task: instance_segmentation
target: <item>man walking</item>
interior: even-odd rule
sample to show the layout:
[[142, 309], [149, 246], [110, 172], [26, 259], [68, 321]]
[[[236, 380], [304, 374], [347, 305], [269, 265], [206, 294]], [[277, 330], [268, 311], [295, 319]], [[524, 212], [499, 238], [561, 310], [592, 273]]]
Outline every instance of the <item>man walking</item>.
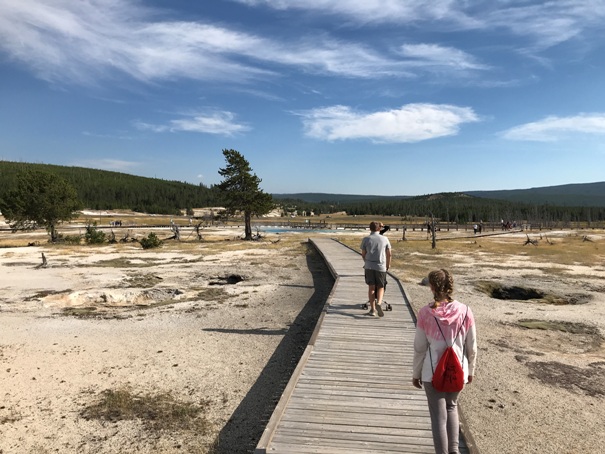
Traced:
[[384, 313], [381, 306], [386, 282], [386, 272], [390, 268], [391, 258], [391, 245], [387, 237], [379, 234], [382, 224], [374, 221], [370, 223], [370, 235], [363, 238], [361, 245], [362, 257], [364, 261], [365, 277], [365, 281], [368, 286], [368, 297], [370, 305], [370, 311], [365, 315], [374, 316], [383, 316]]

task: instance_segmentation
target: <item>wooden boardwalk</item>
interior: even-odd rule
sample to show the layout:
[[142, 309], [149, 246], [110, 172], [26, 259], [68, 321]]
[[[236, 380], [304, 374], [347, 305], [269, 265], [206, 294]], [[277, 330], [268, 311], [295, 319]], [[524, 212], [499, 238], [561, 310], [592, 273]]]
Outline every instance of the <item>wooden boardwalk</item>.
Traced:
[[280, 400], [256, 449], [255, 454], [274, 453], [293, 454], [316, 453], [336, 454], [405, 453], [434, 453], [428, 410], [424, 391], [414, 388], [411, 383], [415, 321], [399, 281], [390, 276], [384, 298], [394, 309], [381, 318], [367, 316], [361, 306], [367, 299], [367, 287], [364, 281], [361, 255], [334, 240], [326, 238], [310, 239], [324, 258], [336, 280], [335, 284], [312, 338]]

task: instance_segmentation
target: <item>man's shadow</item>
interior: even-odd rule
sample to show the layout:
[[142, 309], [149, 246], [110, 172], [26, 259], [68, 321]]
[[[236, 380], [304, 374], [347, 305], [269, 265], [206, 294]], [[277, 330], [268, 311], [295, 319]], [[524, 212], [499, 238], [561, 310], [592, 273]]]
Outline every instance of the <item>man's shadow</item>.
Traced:
[[294, 321], [258, 378], [219, 434], [212, 449], [211, 454], [224, 454], [253, 453], [276, 406], [311, 337], [323, 308], [335, 281], [323, 259], [309, 242], [310, 251], [307, 255], [307, 266], [312, 275], [314, 292]]

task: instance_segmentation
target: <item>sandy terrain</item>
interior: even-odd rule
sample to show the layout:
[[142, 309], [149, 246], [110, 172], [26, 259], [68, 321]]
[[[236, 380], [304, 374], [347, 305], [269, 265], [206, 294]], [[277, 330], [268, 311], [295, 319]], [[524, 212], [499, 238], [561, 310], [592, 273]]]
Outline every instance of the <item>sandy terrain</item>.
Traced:
[[[595, 243], [585, 243], [585, 248], [594, 248], [596, 259], [593, 264], [572, 263], [564, 265], [546, 262], [527, 255], [532, 245], [522, 246], [525, 234], [518, 234], [515, 240], [519, 254], [499, 258], [479, 251], [481, 241], [497, 241], [497, 239], [469, 241], [469, 254], [445, 253], [438, 256], [411, 254], [404, 259], [412, 262], [425, 261], [428, 266], [443, 262], [454, 274], [457, 299], [471, 306], [476, 319], [478, 334], [478, 368], [475, 380], [461, 394], [460, 403], [477, 446], [482, 454], [551, 453], [581, 454], [588, 453], [604, 453], [605, 429], [602, 416], [605, 412], [605, 351], [603, 343], [605, 332], [605, 253], [603, 235], [590, 235]], [[569, 304], [547, 304], [536, 298], [528, 301], [494, 299], [477, 290], [477, 282], [488, 281], [502, 285], [536, 289], [556, 295]], [[403, 272], [400, 277], [416, 310], [431, 299], [428, 289]], [[549, 240], [554, 243], [580, 242], [583, 234], [568, 231], [549, 233]], [[525, 319], [551, 322], [561, 329], [529, 329], [518, 326]], [[538, 247], [547, 255], [549, 246], [543, 240]]]
[[[332, 280], [320, 257], [301, 242], [304, 238], [276, 243], [211, 241], [174, 251], [168, 244], [161, 249], [143, 251], [138, 244], [96, 247], [47, 247], [0, 248], [0, 448], [0, 454], [27, 453], [239, 453], [252, 452], [313, 329], [318, 316], [332, 286]], [[173, 402], [194, 405], [202, 409], [191, 427], [173, 426], [149, 415], [141, 420], [116, 417], [90, 417], [91, 410], [108, 390], [146, 397], [151, 404], [169, 392]], [[44, 251], [49, 267], [37, 269]]]
[[[251, 453], [305, 345], [333, 282], [320, 258], [304, 242], [306, 235], [268, 236], [263, 242], [233, 242], [233, 232], [218, 232], [201, 243], [168, 244], [160, 249], [142, 250], [137, 243], [93, 247], [47, 246], [42, 235], [39, 247], [0, 247], [0, 453]], [[397, 258], [393, 271], [402, 281], [416, 309], [430, 300], [428, 289], [419, 283], [426, 270], [445, 265], [455, 274], [457, 299], [472, 306], [477, 321], [479, 340], [479, 367], [475, 382], [464, 391], [461, 401], [466, 419], [481, 453], [594, 453], [603, 451], [605, 402], [604, 304], [605, 270], [602, 254], [596, 263], [545, 264], [523, 253], [499, 258], [481, 250], [475, 240], [470, 251], [418, 252], [389, 232]], [[538, 301], [498, 300], [479, 290], [479, 281], [543, 289], [574, 304], [546, 304]], [[153, 409], [133, 416], [101, 409], [99, 404], [120, 393], [150, 405]], [[523, 319], [557, 322], [571, 331], [529, 329], [518, 326]], [[184, 406], [199, 411], [185, 423], [177, 418]], [[593, 236], [595, 248], [602, 247], [605, 237]], [[42, 251], [50, 266], [39, 269]], [[363, 232], [349, 239], [356, 245]]]

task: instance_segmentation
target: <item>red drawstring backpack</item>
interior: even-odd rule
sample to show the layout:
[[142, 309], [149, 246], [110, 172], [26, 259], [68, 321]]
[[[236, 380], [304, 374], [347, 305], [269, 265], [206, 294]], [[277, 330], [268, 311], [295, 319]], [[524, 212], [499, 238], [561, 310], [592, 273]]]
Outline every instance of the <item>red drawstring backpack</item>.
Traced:
[[[463, 327], [467, 317], [468, 311], [468, 305], [466, 314], [457, 334], [452, 342], [452, 346], [448, 346], [439, 360], [437, 365], [433, 372], [432, 385], [434, 389], [440, 392], [458, 392], [462, 390], [464, 386], [464, 374], [462, 366], [453, 348], [453, 346]], [[436, 317], [434, 318], [447, 346], [447, 341]], [[430, 346], [429, 347], [429, 352], [431, 359], [431, 367], [432, 365], [432, 358]], [[464, 346], [463, 348], [463, 359], [464, 357]]]

